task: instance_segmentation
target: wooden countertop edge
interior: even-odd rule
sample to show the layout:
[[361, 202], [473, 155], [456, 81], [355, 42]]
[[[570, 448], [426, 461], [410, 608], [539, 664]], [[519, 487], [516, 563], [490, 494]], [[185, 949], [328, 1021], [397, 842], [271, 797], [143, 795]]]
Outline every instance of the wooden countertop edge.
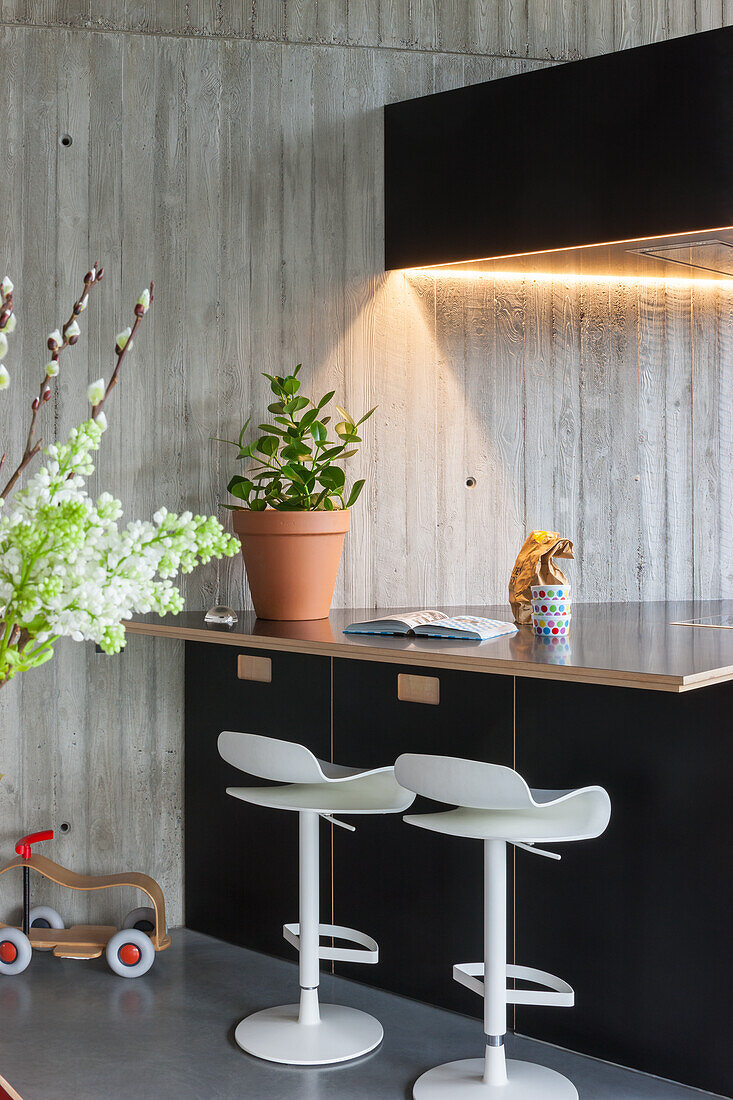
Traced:
[[564, 665], [540, 666], [528, 662], [493, 659], [485, 656], [473, 657], [415, 651], [390, 651], [365, 645], [350, 646], [334, 641], [330, 642], [225, 633], [204, 628], [170, 626], [129, 621], [124, 624], [127, 633], [188, 641], [199, 641], [245, 649], [265, 649], [332, 657], [448, 669], [498, 675], [507, 675], [581, 683], [682, 693], [718, 683], [733, 680], [733, 666], [682, 676], [588, 668], [570, 668]]

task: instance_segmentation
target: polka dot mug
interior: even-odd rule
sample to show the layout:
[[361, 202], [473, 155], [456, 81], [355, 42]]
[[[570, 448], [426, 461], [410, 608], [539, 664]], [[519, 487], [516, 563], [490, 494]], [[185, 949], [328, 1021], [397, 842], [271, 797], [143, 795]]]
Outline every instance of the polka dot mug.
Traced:
[[531, 587], [532, 599], [532, 608], [533, 616], [571, 616], [571, 585], [551, 585], [539, 585]]
[[534, 632], [537, 636], [546, 637], [564, 637], [568, 635], [572, 616], [568, 614], [553, 615], [541, 613], [536, 615], [533, 611], [532, 620]]

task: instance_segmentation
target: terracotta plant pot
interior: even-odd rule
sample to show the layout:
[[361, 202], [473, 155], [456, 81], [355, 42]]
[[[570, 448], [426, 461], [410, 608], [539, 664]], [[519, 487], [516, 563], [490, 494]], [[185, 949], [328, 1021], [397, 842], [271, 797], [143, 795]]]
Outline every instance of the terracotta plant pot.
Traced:
[[255, 612], [261, 619], [300, 621], [326, 618], [329, 614], [345, 536], [350, 526], [350, 510], [289, 512], [275, 510], [253, 511], [244, 509], [233, 512], [234, 531], [239, 536]]

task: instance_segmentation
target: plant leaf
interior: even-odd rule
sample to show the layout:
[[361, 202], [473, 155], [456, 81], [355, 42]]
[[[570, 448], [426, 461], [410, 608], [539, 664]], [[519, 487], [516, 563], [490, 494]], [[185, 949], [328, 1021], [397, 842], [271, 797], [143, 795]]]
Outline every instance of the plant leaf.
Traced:
[[330, 391], [321, 398], [316, 407], [319, 410], [325, 406], [329, 401], [331, 401], [335, 394], [335, 390]]
[[335, 425], [336, 434], [341, 438], [349, 441], [358, 440], [358, 436], [356, 434], [356, 426], [352, 422], [342, 421]]
[[273, 426], [275, 425], [260, 424], [257, 429], [263, 432], [285, 438], [287, 437], [287, 433], [283, 429]]
[[376, 406], [371, 409], [357, 422], [357, 427], [363, 423], [372, 416], [372, 415], [376, 410], [379, 406]]
[[345, 507], [349, 508], [354, 504], [355, 504], [365, 484], [365, 479], [360, 479], [355, 482], [352, 488]]
[[355, 423], [352, 417], [347, 411], [347, 410], [337, 405], [336, 406], [337, 411], [341, 414], [345, 421], [350, 424], [355, 426]]
[[321, 451], [318, 457], [320, 463], [324, 466], [328, 465], [335, 458], [343, 452], [345, 445], [343, 444], [337, 444]]
[[270, 435], [266, 435], [259, 438], [256, 443], [256, 450], [263, 454], [272, 457], [277, 452], [279, 444], [277, 439]]
[[328, 466], [319, 471], [317, 476], [320, 483], [331, 490], [337, 491], [343, 488], [345, 481], [345, 475], [343, 470], [337, 466]]
[[285, 459], [298, 461], [300, 458], [311, 456], [311, 449], [301, 442], [295, 441], [282, 449], [282, 455]]
[[230, 482], [227, 488], [231, 495], [238, 499], [247, 501], [254, 487], [253, 482], [245, 478], [233, 478]]

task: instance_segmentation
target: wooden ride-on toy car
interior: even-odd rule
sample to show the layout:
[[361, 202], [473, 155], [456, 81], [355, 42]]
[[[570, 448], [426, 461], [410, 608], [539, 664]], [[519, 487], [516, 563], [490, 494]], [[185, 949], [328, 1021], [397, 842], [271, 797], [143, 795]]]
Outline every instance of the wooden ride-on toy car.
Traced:
[[[82, 875], [62, 867], [44, 856], [32, 853], [31, 844], [54, 838], [53, 830], [26, 835], [15, 846], [17, 855], [0, 869], [0, 875], [15, 868], [23, 868], [23, 924], [21, 929], [0, 922], [0, 974], [11, 975], [22, 973], [30, 963], [33, 948], [51, 950], [56, 957], [86, 959], [99, 957], [104, 950], [109, 967], [119, 975], [132, 978], [139, 977], [151, 968], [156, 953], [167, 948], [171, 941], [166, 928], [164, 896], [158, 883], [147, 875], [137, 872], [114, 875], [92, 876]], [[79, 925], [66, 929], [60, 915], [49, 906], [30, 907], [30, 869], [66, 888], [83, 891], [129, 886], [146, 892], [153, 906], [134, 909], [126, 917], [121, 930], [113, 926]]]

